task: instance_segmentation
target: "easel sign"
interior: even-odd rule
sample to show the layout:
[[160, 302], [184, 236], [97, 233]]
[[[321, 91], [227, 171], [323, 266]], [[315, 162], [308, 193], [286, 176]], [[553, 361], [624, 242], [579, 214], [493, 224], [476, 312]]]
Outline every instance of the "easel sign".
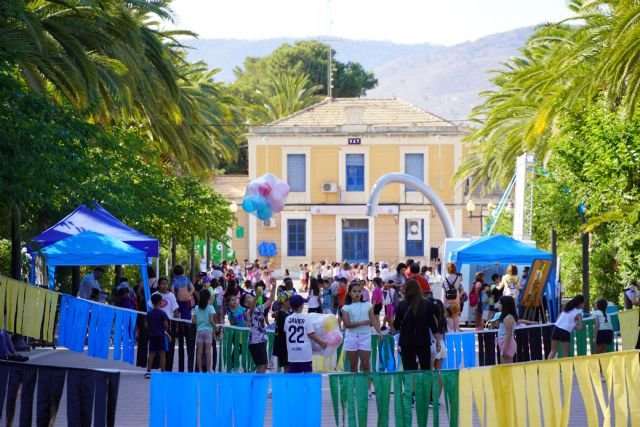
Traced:
[[542, 314], [544, 319], [544, 307], [542, 303], [542, 296], [551, 268], [551, 260], [534, 260], [534, 261], [529, 271], [529, 274], [526, 286], [522, 299], [522, 306], [526, 307], [529, 315], [524, 317], [528, 317], [537, 311], [536, 309], [541, 308]]

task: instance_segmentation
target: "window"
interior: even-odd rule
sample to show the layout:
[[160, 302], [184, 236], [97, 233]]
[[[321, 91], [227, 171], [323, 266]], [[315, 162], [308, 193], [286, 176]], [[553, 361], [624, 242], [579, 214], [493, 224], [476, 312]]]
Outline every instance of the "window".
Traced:
[[306, 256], [306, 219], [289, 219], [287, 223], [287, 256]]
[[343, 245], [342, 252], [342, 258], [349, 262], [365, 262], [369, 261], [369, 234], [368, 230], [369, 222], [367, 219], [342, 219], [342, 241]]
[[306, 161], [305, 154], [287, 154], [287, 182], [290, 187], [290, 192], [306, 192]]
[[[424, 154], [420, 153], [406, 153], [405, 156], [405, 173], [418, 179], [424, 182]], [[405, 186], [405, 191], [408, 192], [417, 191], [412, 188]]]
[[346, 191], [364, 191], [364, 182], [365, 158], [364, 154], [346, 154]]
[[411, 256], [420, 257], [424, 256], [424, 219], [405, 219], [405, 254], [407, 257]]

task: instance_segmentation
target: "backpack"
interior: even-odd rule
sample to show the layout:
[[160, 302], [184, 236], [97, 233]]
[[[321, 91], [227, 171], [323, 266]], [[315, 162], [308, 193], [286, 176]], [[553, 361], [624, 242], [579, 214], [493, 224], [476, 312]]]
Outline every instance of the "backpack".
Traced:
[[469, 304], [471, 307], [475, 307], [477, 305], [478, 301], [478, 297], [476, 293], [478, 286], [475, 284], [474, 284], [471, 290], [471, 292], [469, 296]]
[[458, 295], [458, 292], [454, 285], [457, 279], [457, 276], [453, 284], [449, 282], [446, 276], [444, 278], [447, 285], [447, 289], [445, 291], [445, 298], [448, 300], [453, 300], [457, 299]]

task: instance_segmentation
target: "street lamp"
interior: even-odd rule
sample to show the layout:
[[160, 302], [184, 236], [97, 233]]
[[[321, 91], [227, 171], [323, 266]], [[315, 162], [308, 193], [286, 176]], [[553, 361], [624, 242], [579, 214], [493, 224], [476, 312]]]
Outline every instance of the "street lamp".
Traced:
[[[483, 219], [485, 216], [483, 209], [484, 205], [480, 204], [480, 210], [479, 215], [472, 215], [476, 208], [476, 205], [472, 199], [469, 199], [466, 205], [466, 209], [468, 212], [468, 218], [473, 219], [477, 218], [480, 219], [480, 235], [482, 235], [484, 226], [483, 223]], [[495, 204], [491, 202], [487, 203], [488, 214], [490, 215], [495, 208]]]
[[229, 206], [229, 210], [233, 213], [236, 213], [238, 210], [238, 206], [236, 202], [234, 201], [232, 201]]

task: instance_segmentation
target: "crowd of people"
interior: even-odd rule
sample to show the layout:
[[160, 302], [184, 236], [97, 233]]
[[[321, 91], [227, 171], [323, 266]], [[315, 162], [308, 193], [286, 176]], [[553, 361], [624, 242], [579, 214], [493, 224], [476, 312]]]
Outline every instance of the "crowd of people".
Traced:
[[[501, 363], [511, 363], [516, 352], [515, 327], [536, 322], [522, 319], [522, 307], [518, 306], [519, 296], [526, 284], [526, 270], [520, 278], [516, 265], [509, 265], [503, 277], [495, 273], [488, 284], [482, 272], [476, 274], [468, 292], [464, 289], [462, 276], [453, 263], [446, 263], [442, 272], [440, 263], [427, 266], [409, 259], [391, 268], [385, 263], [356, 264], [319, 262], [301, 266], [298, 288], [287, 269], [278, 283], [269, 265], [245, 260], [244, 264], [224, 262], [207, 272], [200, 272], [192, 283], [181, 265], [174, 266], [172, 278], [161, 277], [156, 280], [154, 272], [150, 270], [151, 300], [145, 301], [141, 282], [131, 290], [127, 279], [121, 279], [114, 293], [116, 304], [124, 308], [144, 310], [148, 304], [153, 307], [146, 317], [149, 344], [148, 373], [157, 355], [164, 371], [164, 354], [170, 346], [169, 321], [177, 319], [196, 324], [197, 368], [201, 373], [216, 369], [216, 343], [226, 325], [249, 328], [248, 350], [259, 374], [266, 372], [271, 361], [267, 352], [267, 329], [275, 330], [273, 356], [286, 373], [312, 372], [312, 343], [324, 349], [328, 344], [315, 334], [307, 313], [323, 313], [337, 316], [339, 327], [344, 333], [344, 349], [351, 372], [370, 372], [371, 334], [392, 334], [396, 339], [404, 370], [440, 369], [447, 356], [445, 334], [460, 331], [460, 316], [465, 304], [469, 304], [476, 330], [488, 327], [497, 329], [498, 346]], [[583, 297], [578, 295], [565, 304], [553, 328], [549, 358], [557, 357], [559, 347], [567, 356], [571, 331], [582, 328]], [[596, 352], [603, 352], [613, 339], [611, 320], [607, 315], [607, 300], [599, 299], [594, 313], [596, 333]], [[92, 299], [100, 298], [99, 287], [84, 289], [82, 294]], [[430, 284], [437, 281], [441, 287], [441, 296], [435, 299]], [[102, 273], [98, 267], [89, 279], [95, 283]], [[634, 302], [640, 306], [637, 289]]]

